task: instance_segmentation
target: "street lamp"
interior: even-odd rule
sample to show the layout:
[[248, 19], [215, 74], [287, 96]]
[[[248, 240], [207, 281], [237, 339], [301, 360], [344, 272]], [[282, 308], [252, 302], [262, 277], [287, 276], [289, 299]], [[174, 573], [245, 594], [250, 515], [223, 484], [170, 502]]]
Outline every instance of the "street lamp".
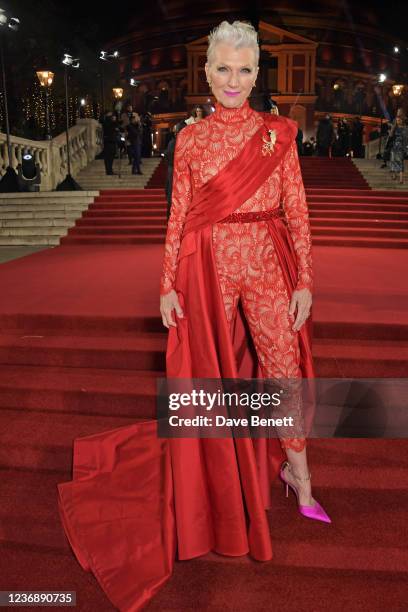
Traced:
[[54, 77], [54, 73], [50, 71], [37, 71], [36, 74], [41, 86], [45, 88], [45, 111], [46, 119], [45, 117], [46, 128], [46, 132], [45, 137], [47, 141], [52, 139], [50, 126], [49, 107], [49, 90], [52, 85]]
[[80, 186], [73, 178], [71, 174], [70, 142], [69, 141], [69, 108], [68, 85], [68, 72], [69, 68], [78, 69], [80, 65], [79, 59], [75, 59], [69, 54], [64, 54], [63, 62], [65, 70], [64, 73], [65, 97], [66, 130], [67, 165], [67, 176], [56, 188], [57, 191], [70, 191], [83, 190]]
[[112, 91], [115, 99], [118, 100], [122, 99], [123, 95], [123, 88], [118, 87], [114, 87], [113, 89], [112, 87]]
[[116, 102], [114, 107], [116, 112], [117, 112], [119, 116], [120, 113], [122, 108], [123, 88], [119, 87], [113, 87], [112, 90], [113, 95], [115, 102]]
[[383, 117], [386, 113], [386, 110], [384, 102], [384, 84], [387, 78], [387, 74], [381, 73], [378, 76], [378, 82], [380, 86], [381, 90], [380, 108], [381, 108], [380, 126], [379, 147], [378, 155], [381, 160], [382, 137], [382, 133]]
[[401, 96], [403, 92], [404, 88], [404, 85], [402, 84], [394, 84], [392, 87], [393, 95], [397, 97]]
[[102, 50], [100, 53], [99, 60], [103, 61], [102, 62], [100, 75], [101, 79], [101, 97], [102, 101], [101, 108], [102, 116], [104, 116], [105, 110], [105, 62], [110, 62], [110, 60], [117, 60], [119, 57], [119, 52], [115, 50], [112, 54]]
[[0, 181], [0, 192], [14, 192], [19, 190], [17, 176], [12, 166], [12, 158], [10, 132], [8, 106], [5, 66], [3, 37], [7, 29], [14, 31], [18, 30], [20, 22], [18, 18], [12, 17], [8, 17], [5, 11], [0, 8], [0, 55], [2, 79], [2, 86], [3, 92], [6, 130], [8, 165], [4, 175]]

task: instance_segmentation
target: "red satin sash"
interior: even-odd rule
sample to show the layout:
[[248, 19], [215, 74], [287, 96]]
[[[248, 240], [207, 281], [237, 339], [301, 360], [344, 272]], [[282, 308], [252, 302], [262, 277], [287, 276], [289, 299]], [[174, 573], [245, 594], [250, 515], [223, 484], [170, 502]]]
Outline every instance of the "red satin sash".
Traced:
[[[249, 140], [237, 156], [228, 162], [226, 166], [195, 192], [186, 217], [183, 234], [184, 236], [192, 231], [196, 231], [219, 221], [241, 206], [266, 180], [280, 162], [290, 143], [295, 137], [297, 130], [295, 123], [282, 117], [265, 114], [263, 124]], [[263, 155], [262, 150], [264, 139], [268, 140], [268, 129], [274, 129], [276, 133], [276, 141], [271, 155]]]

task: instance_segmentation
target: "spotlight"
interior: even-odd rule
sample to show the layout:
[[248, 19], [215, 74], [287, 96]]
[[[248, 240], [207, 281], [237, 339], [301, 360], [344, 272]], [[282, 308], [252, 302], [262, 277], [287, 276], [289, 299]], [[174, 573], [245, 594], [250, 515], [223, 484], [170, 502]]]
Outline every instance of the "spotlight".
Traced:
[[18, 31], [20, 23], [20, 20], [17, 18], [10, 18], [8, 25], [9, 28], [14, 31]]
[[394, 49], [394, 53], [398, 54], [400, 51], [399, 47], [398, 46], [394, 46], [393, 51]]
[[386, 81], [387, 77], [387, 75], [383, 73], [381, 73], [380, 75], [379, 73], [378, 79], [380, 83], [384, 83]]
[[28, 151], [26, 150], [22, 157], [22, 163], [18, 165], [18, 179], [20, 191], [35, 192], [40, 190], [41, 176], [39, 164], [35, 162], [33, 155]]
[[62, 61], [63, 64], [72, 68], [79, 68], [80, 64], [79, 59], [75, 59], [69, 54], [64, 54], [64, 58]]
[[109, 59], [115, 59], [119, 58], [119, 52], [117, 51], [112, 52], [114, 53], [108, 54], [108, 52], [102, 50], [101, 52], [100, 50], [100, 55], [99, 59], [105, 61], [109, 61]]

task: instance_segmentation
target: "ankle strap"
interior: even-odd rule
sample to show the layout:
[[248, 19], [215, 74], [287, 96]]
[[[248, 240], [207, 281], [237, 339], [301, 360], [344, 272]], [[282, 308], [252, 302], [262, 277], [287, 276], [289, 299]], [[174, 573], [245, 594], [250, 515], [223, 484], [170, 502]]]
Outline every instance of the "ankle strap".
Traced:
[[292, 475], [300, 482], [305, 482], [311, 479], [311, 472], [308, 473], [310, 474], [306, 477], [302, 478], [295, 474], [289, 462], [286, 462], [285, 467], [287, 466]]

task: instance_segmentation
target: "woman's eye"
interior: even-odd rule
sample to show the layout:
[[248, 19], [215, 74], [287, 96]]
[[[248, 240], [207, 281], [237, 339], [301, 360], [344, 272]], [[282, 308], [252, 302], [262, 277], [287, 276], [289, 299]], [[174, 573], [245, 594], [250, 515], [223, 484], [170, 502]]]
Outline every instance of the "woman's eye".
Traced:
[[[248, 68], [244, 68], [241, 70], [247, 73], [250, 73], [251, 71], [252, 70]], [[226, 69], [226, 67], [218, 67], [217, 71], [225, 71]]]

